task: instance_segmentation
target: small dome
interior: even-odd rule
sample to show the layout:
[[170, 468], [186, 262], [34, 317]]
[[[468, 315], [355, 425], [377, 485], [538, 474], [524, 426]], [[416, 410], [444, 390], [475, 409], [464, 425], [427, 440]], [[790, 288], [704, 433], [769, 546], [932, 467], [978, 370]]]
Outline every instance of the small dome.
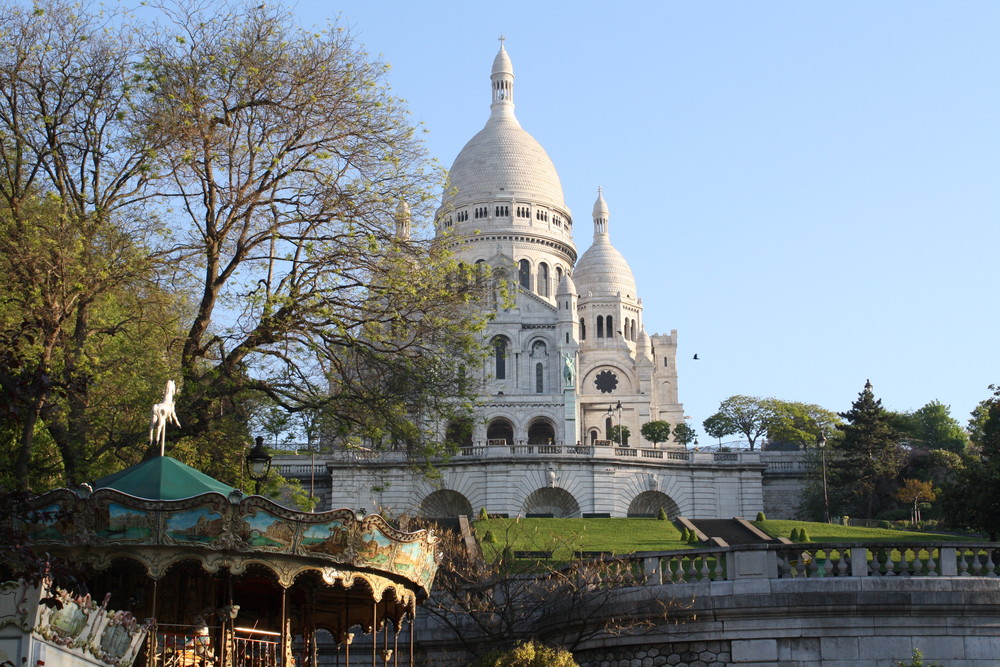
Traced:
[[512, 63], [503, 45], [501, 43], [501, 48], [494, 60], [491, 72], [491, 74], [505, 74], [514, 75]]
[[595, 202], [592, 213], [595, 220], [600, 219], [608, 220], [610, 213], [607, 204], [603, 196], [601, 187], [600, 189], [599, 187], [597, 200]]
[[610, 214], [608, 207], [599, 188], [598, 196], [593, 209], [594, 223], [594, 242], [578, 261], [574, 270], [577, 286], [581, 294], [606, 295], [615, 295], [619, 293], [630, 299], [638, 299], [634, 276], [625, 258], [611, 245], [608, 228]]
[[565, 295], [577, 295], [576, 286], [573, 280], [570, 276], [568, 272], [564, 272], [557, 288], [556, 296]]
[[637, 299], [637, 292], [635, 278], [625, 258], [611, 244], [606, 237], [596, 242], [581, 256], [575, 268], [576, 283], [580, 294], [613, 295], [619, 293], [631, 299]]

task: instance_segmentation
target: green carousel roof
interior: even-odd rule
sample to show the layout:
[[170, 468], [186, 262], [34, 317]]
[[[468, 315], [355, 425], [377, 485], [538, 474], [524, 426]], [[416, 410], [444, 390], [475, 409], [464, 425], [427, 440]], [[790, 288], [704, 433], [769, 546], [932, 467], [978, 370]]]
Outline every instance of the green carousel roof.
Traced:
[[178, 500], [212, 492], [227, 495], [236, 489], [170, 457], [161, 456], [140, 463], [108, 476], [102, 478], [92, 483], [93, 489], [108, 488], [140, 498], [152, 500]]

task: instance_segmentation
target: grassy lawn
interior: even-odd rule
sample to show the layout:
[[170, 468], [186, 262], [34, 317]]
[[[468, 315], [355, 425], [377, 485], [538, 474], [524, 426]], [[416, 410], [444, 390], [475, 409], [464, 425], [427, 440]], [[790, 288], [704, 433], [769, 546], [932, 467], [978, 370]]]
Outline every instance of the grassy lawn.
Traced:
[[[617, 555], [625, 555], [640, 551], [662, 551], [686, 549], [696, 546], [681, 541], [679, 531], [673, 522], [646, 518], [562, 519], [536, 518], [475, 520], [473, 524], [476, 536], [487, 558], [494, 558], [507, 548], [511, 551], [552, 552], [552, 561], [572, 561], [576, 552], [605, 552]], [[956, 542], [961, 541], [978, 541], [974, 538], [875, 528], [855, 527], [799, 521], [768, 520], [752, 523], [765, 532], [776, 537], [789, 537], [793, 528], [804, 528], [813, 542], [842, 543], [873, 542], [908, 543], [932, 541]], [[488, 541], [487, 533], [492, 534], [492, 541]]]
[[979, 538], [906, 531], [878, 528], [854, 527], [831, 524], [784, 520], [767, 520], [751, 522], [759, 529], [775, 537], [790, 537], [793, 528], [804, 528], [812, 542], [827, 542], [831, 543], [844, 542], [897, 542], [901, 543], [935, 541], [949, 542], [970, 541], [980, 541]]
[[[487, 557], [506, 548], [512, 551], [552, 551], [554, 560], [572, 560], [575, 551], [608, 552], [615, 554], [627, 554], [637, 551], [652, 551], [685, 549], [691, 546], [680, 540], [680, 532], [673, 522], [647, 518], [561, 519], [537, 518], [497, 519], [478, 520], [474, 522], [476, 536]], [[487, 531], [493, 535], [493, 542], [484, 541]]]

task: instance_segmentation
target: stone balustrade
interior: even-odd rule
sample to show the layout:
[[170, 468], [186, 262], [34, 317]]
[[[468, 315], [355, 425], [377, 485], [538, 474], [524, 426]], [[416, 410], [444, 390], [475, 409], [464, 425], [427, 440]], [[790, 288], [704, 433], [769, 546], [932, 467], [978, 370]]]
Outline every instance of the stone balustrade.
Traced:
[[[524, 444], [506, 445], [504, 440], [492, 441], [485, 445], [475, 445], [459, 449], [452, 460], [495, 459], [514, 457], [560, 457], [619, 460], [640, 460], [647, 462], [744, 465], [749, 464], [761, 464], [760, 453], [755, 451], [721, 452], [686, 450], [677, 448], [663, 449], [619, 447], [608, 441], [598, 441], [598, 445]], [[406, 452], [357, 449], [335, 451], [322, 454], [323, 463], [310, 464], [292, 463], [293, 456], [276, 457], [274, 465], [282, 474], [301, 475], [314, 471], [318, 472], [326, 468], [326, 461], [337, 463], [365, 462], [376, 461], [383, 464], [406, 463], [407, 457]], [[600, 444], [608, 442], [608, 447]]]
[[754, 578], [773, 579], [856, 577], [996, 577], [1000, 574], [1000, 544], [960, 542], [950, 543], [928, 541], [919, 543], [815, 544], [775, 544], [732, 547], [718, 547], [668, 552], [643, 552], [617, 558], [621, 561], [633, 562], [638, 570], [643, 571], [646, 585], [706, 582]]

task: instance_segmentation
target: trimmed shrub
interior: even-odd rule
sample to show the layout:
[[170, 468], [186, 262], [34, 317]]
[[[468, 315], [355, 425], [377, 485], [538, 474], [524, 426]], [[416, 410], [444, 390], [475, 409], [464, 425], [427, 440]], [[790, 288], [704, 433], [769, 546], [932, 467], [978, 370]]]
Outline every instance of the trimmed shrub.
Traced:
[[512, 649], [492, 653], [474, 663], [472, 667], [580, 667], [570, 652], [560, 649], [551, 648], [533, 641], [518, 644]]
[[805, 528], [802, 528], [800, 532], [800, 542], [812, 542], [811, 538]]
[[481, 507], [481, 508], [478, 515], [478, 519], [481, 520], [485, 520], [489, 519], [487, 511], [485, 507]]
[[760, 522], [762, 521], [766, 521], [766, 517], [764, 512], [763, 511], [759, 511], [756, 517], [756, 521]]
[[697, 533], [694, 530], [689, 531], [688, 543], [694, 544], [696, 543], [700, 543]]
[[797, 543], [802, 541], [800, 535], [800, 530], [798, 527], [794, 527], [789, 535], [789, 539], [793, 542]]
[[662, 521], [668, 520], [668, 516], [664, 508], [661, 507], [658, 514], [657, 519], [660, 520], [664, 520]]
[[487, 530], [483, 536], [482, 541], [484, 543], [488, 543], [493, 544], [496, 540], [494, 535], [492, 531]]

